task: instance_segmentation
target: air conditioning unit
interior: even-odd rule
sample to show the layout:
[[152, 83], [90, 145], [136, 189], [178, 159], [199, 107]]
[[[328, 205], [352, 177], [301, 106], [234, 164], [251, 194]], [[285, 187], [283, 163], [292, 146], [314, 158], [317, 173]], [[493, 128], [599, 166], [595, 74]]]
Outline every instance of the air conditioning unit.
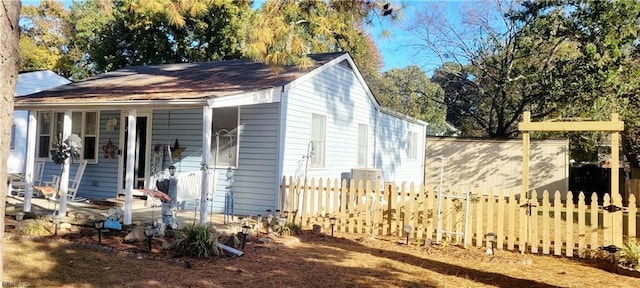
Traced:
[[359, 181], [362, 181], [365, 187], [368, 180], [370, 182], [372, 186], [374, 186], [377, 180], [381, 180], [381, 170], [379, 169], [367, 168], [354, 168], [352, 169], [351, 170], [351, 179], [355, 181], [354, 182], [356, 186], [358, 185]]

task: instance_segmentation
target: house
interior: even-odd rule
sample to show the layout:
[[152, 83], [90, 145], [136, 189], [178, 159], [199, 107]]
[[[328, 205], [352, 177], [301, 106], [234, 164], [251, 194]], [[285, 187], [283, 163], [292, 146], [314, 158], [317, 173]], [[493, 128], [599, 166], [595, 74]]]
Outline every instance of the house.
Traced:
[[[132, 67], [111, 72], [39, 93], [16, 99], [16, 108], [32, 111], [32, 120], [40, 128], [29, 135], [32, 162], [39, 158], [48, 159], [48, 151], [59, 132], [78, 134], [83, 141], [82, 159], [89, 160], [77, 195], [85, 198], [102, 199], [125, 195], [125, 224], [133, 194], [153, 186], [155, 177], [172, 165], [179, 173], [201, 173], [202, 191], [199, 198], [186, 204], [187, 209], [198, 209], [203, 222], [207, 211], [224, 212], [226, 195], [233, 191], [234, 214], [264, 214], [265, 209], [280, 209], [280, 184], [283, 177], [296, 176], [338, 178], [357, 168], [379, 169], [381, 181], [421, 183], [423, 179], [425, 123], [380, 107], [348, 53], [310, 54], [315, 66], [305, 71], [295, 66], [283, 67], [278, 73], [264, 64], [241, 60]], [[46, 166], [44, 175], [59, 173], [60, 168], [52, 163]]]
[[[26, 147], [28, 111], [14, 110], [13, 116], [13, 120], [10, 151], [7, 167], [9, 173], [24, 173], [24, 163], [26, 156]], [[20, 73], [18, 77], [15, 94], [16, 97], [20, 97], [45, 90], [51, 88], [70, 83], [68, 79], [64, 78], [49, 70], [43, 70], [41, 71], [36, 71]]]
[[[496, 193], [501, 189], [507, 193], [521, 194], [522, 176], [522, 157], [523, 145], [521, 139], [495, 139], [451, 137], [427, 137], [426, 141], [425, 172], [425, 184], [430, 187], [438, 187], [442, 181], [442, 187], [454, 189], [481, 189], [486, 194], [490, 188]], [[563, 197], [568, 190], [569, 182], [569, 144], [567, 139], [558, 139], [538, 140], [532, 139], [530, 143], [529, 170], [529, 190], [536, 190], [541, 198], [543, 190], [548, 190], [552, 199], [554, 191], [560, 191]]]

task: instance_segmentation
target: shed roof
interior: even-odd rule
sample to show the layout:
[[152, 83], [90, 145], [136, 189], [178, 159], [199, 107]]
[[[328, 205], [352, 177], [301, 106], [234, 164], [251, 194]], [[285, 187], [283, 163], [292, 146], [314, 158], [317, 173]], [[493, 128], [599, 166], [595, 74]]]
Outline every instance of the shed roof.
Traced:
[[15, 107], [22, 107], [46, 105], [51, 103], [72, 105], [80, 103], [113, 101], [120, 102], [132, 101], [177, 100], [194, 100], [229, 96], [283, 86], [309, 72], [345, 54], [344, 52], [308, 55], [316, 62], [309, 70], [303, 70], [294, 65], [282, 67], [281, 73], [275, 73], [273, 68], [261, 63], [254, 62], [250, 60], [231, 60], [211, 62], [169, 64], [149, 66], [134, 66], [102, 74], [69, 84], [15, 99]]

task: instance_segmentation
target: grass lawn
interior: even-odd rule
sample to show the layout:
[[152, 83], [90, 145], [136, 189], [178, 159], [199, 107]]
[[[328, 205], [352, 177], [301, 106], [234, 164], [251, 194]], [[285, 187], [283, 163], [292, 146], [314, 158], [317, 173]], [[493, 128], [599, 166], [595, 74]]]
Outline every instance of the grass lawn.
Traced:
[[83, 242], [96, 243], [95, 234], [69, 240], [40, 241], [11, 239], [5, 240], [4, 284], [31, 287], [606, 287], [640, 287], [640, 279], [611, 273], [611, 263], [604, 259], [579, 260], [548, 256], [526, 255], [498, 250], [495, 255], [487, 255], [483, 249], [473, 247], [465, 249], [454, 246], [419, 246], [398, 244], [399, 238], [370, 239], [359, 235], [336, 233], [335, 237], [314, 234], [306, 231], [303, 235], [292, 237], [288, 236], [268, 244], [247, 243], [243, 257], [222, 256], [210, 259], [171, 258], [156, 240], [151, 253], [146, 252], [144, 243], [126, 246], [121, 244], [121, 237], [104, 235], [102, 246], [111, 246], [116, 252], [95, 251], [97, 244], [79, 245]]

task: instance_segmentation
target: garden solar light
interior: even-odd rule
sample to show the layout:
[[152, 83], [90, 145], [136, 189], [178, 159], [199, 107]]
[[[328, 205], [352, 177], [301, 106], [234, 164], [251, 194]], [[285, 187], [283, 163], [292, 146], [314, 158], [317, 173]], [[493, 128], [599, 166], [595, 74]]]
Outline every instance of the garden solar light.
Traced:
[[276, 209], [275, 211], [276, 213], [274, 214], [278, 217], [282, 217], [281, 212], [281, 210], [280, 209]]
[[283, 211], [284, 217], [288, 219], [289, 211], [285, 211], [287, 210]]
[[150, 253], [151, 251], [151, 247], [152, 239], [154, 235], [154, 230], [152, 225], [146, 225], [144, 228], [144, 234], [147, 239], [148, 245], [148, 249]]
[[94, 223], [95, 228], [98, 230], [98, 243], [101, 243], [101, 238], [102, 230], [104, 227], [105, 221], [103, 220], [96, 220]]
[[278, 220], [277, 220], [280, 227], [280, 236], [284, 235], [283, 234], [284, 228], [285, 222], [286, 224], [286, 219], [284, 218], [278, 218]]
[[334, 234], [334, 227], [337, 221], [337, 218], [335, 217], [330, 217], [329, 220], [331, 227], [331, 235], [333, 238]]
[[242, 225], [242, 230], [241, 232], [243, 236], [242, 245], [242, 250], [244, 250], [247, 236], [249, 233], [250, 227], [246, 225], [244, 225], [243, 227]]
[[409, 243], [409, 236], [411, 233], [413, 229], [413, 226], [410, 224], [406, 224], [404, 228], [406, 235], [406, 245], [410, 244]]
[[59, 224], [60, 224], [61, 218], [59, 215], [54, 215], [53, 219], [54, 229], [54, 236], [57, 236]]
[[21, 222], [23, 221], [25, 214], [25, 213], [21, 211], [22, 212], [17, 212], [15, 216], [17, 221], [18, 221], [18, 231], [20, 234], [21, 230], [21, 226], [22, 226]]
[[487, 240], [490, 244], [491, 245], [490, 250], [486, 251], [492, 255], [494, 255], [494, 248], [496, 240], [496, 233], [492, 232], [490, 232], [486, 234]]

